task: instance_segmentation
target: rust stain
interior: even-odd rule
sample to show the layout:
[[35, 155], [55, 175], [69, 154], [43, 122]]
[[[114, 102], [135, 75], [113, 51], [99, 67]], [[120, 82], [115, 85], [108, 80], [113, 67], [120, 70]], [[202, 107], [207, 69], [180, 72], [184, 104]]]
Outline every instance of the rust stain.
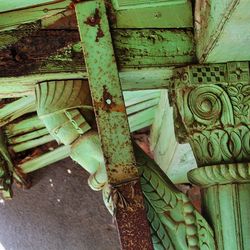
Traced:
[[[70, 70], [75, 67], [75, 63], [71, 64], [70, 60], [67, 59], [67, 55], [64, 54], [68, 47], [80, 41], [79, 34], [73, 30], [38, 30], [30, 34], [22, 36], [19, 40], [7, 47], [0, 50], [0, 76], [2, 77], [11, 75], [14, 76], [18, 76], [31, 74], [33, 72], [45, 72], [49, 70], [47, 63], [52, 61], [54, 69], [60, 66], [60, 68], [64, 67], [64, 71], [68, 71], [65, 69], [70, 66]], [[47, 59], [56, 55], [60, 55], [68, 61], [64, 61], [56, 59], [51, 60]], [[80, 64], [80, 57], [82, 60], [82, 53], [78, 53], [79, 61], [79, 66], [82, 67], [82, 61]], [[73, 54], [69, 57], [73, 58]], [[78, 59], [74, 57], [74, 60]], [[77, 54], [75, 52], [74, 56]]]
[[95, 101], [94, 100], [94, 105], [96, 109], [100, 108], [105, 111], [112, 112], [124, 112], [126, 111], [125, 106], [124, 104], [116, 104], [113, 99], [113, 97], [108, 91], [106, 86], [103, 86], [103, 96], [101, 100], [101, 102]]
[[121, 204], [117, 206], [116, 217], [116, 221], [119, 232], [122, 249], [127, 250], [133, 249], [144, 250], [153, 250], [149, 228], [145, 210], [144, 207], [143, 197], [141, 189], [139, 180], [136, 181], [125, 183], [119, 186], [119, 196], [124, 198], [125, 203]]
[[99, 9], [96, 8], [95, 11], [94, 15], [87, 18], [87, 19], [84, 23], [88, 25], [93, 27], [98, 26], [98, 28], [96, 37], [95, 42], [99, 42], [99, 39], [102, 37], [104, 37], [104, 33], [101, 27], [101, 18], [99, 13]]
[[46, 29], [53, 29], [76, 30], [77, 28], [77, 23], [76, 16], [74, 12], [74, 3], [71, 3], [70, 6], [73, 6], [73, 8], [70, 7], [70, 8], [71, 9], [66, 12], [61, 14], [61, 18], [60, 18], [51, 24], [47, 26], [46, 25]]

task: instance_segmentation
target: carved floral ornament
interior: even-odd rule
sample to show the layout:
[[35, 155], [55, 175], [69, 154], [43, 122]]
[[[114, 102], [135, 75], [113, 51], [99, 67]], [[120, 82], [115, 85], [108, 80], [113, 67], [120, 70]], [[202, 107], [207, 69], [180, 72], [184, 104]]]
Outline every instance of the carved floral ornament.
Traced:
[[175, 112], [176, 128], [176, 134], [180, 141], [186, 136], [193, 149], [198, 165], [203, 166], [222, 163], [243, 162], [249, 162], [250, 158], [250, 98], [249, 67], [248, 62], [233, 63], [198, 66], [193, 66], [177, 69], [171, 94]]

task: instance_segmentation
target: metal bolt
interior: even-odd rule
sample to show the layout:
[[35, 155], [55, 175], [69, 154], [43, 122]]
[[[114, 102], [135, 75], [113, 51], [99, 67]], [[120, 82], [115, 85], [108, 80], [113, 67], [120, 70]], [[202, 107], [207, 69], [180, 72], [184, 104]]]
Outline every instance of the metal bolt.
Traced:
[[109, 106], [110, 105], [112, 101], [110, 100], [112, 99], [106, 99], [106, 102]]

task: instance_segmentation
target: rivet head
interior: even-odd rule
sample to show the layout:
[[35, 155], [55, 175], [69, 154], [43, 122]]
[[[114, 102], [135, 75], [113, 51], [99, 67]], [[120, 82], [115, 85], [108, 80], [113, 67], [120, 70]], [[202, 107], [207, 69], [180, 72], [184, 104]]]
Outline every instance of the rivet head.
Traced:
[[109, 106], [112, 102], [111, 99], [106, 99], [106, 102]]

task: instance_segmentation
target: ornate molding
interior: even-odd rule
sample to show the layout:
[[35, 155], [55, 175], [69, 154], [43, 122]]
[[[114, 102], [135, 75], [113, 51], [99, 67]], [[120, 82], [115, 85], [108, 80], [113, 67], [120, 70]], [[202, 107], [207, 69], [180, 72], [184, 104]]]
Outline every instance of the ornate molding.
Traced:
[[230, 163], [236, 161], [240, 162], [244, 161], [250, 161], [250, 127], [247, 125], [239, 125], [235, 127], [234, 126], [207, 130], [204, 130], [200, 132], [196, 132], [189, 136], [189, 140], [199, 166], [204, 166], [217, 164], [224, 163]]
[[37, 109], [38, 117], [43, 121], [49, 132], [58, 142], [71, 147], [70, 157], [90, 173], [89, 181], [88, 182], [91, 188], [95, 190], [102, 190], [107, 181], [107, 175], [98, 135], [91, 128], [91, 127], [85, 119], [83, 113], [88, 111], [91, 107], [90, 92], [86, 81], [82, 80], [67, 80], [65, 81], [51, 81], [39, 83], [36, 87]]
[[171, 92], [172, 102], [175, 112], [177, 137], [190, 143], [199, 168], [191, 171], [188, 174], [189, 180], [193, 183], [199, 185], [204, 188], [202, 193], [203, 203], [203, 211], [214, 230], [218, 249], [246, 249], [249, 245], [249, 239], [248, 235], [249, 223], [248, 208], [249, 201], [250, 163], [250, 91], [249, 62], [231, 62], [223, 64], [197, 65], [181, 68], [176, 70]]
[[176, 70], [171, 92], [172, 103], [175, 110], [176, 130], [176, 134], [180, 142], [186, 141], [190, 143], [193, 149], [198, 165], [203, 166], [224, 163], [243, 162], [250, 161], [250, 95], [249, 62], [236, 62], [234, 63], [204, 65], [192, 66], [181, 68]]
[[155, 250], [156, 249], [211, 249], [215, 249], [213, 234], [211, 229], [205, 220], [195, 209], [186, 195], [179, 191], [157, 165], [154, 161], [148, 158], [140, 149], [136, 148], [135, 153], [137, 164], [141, 177], [141, 182], [142, 190], [144, 194], [145, 204], [147, 210], [147, 214], [151, 229], [151, 233]]
[[191, 183], [201, 186], [201, 187], [206, 188], [215, 185], [239, 183], [249, 183], [250, 181], [250, 163], [235, 163], [233, 164], [224, 164], [209, 166], [202, 167], [200, 168], [194, 169], [188, 172], [188, 177]]

